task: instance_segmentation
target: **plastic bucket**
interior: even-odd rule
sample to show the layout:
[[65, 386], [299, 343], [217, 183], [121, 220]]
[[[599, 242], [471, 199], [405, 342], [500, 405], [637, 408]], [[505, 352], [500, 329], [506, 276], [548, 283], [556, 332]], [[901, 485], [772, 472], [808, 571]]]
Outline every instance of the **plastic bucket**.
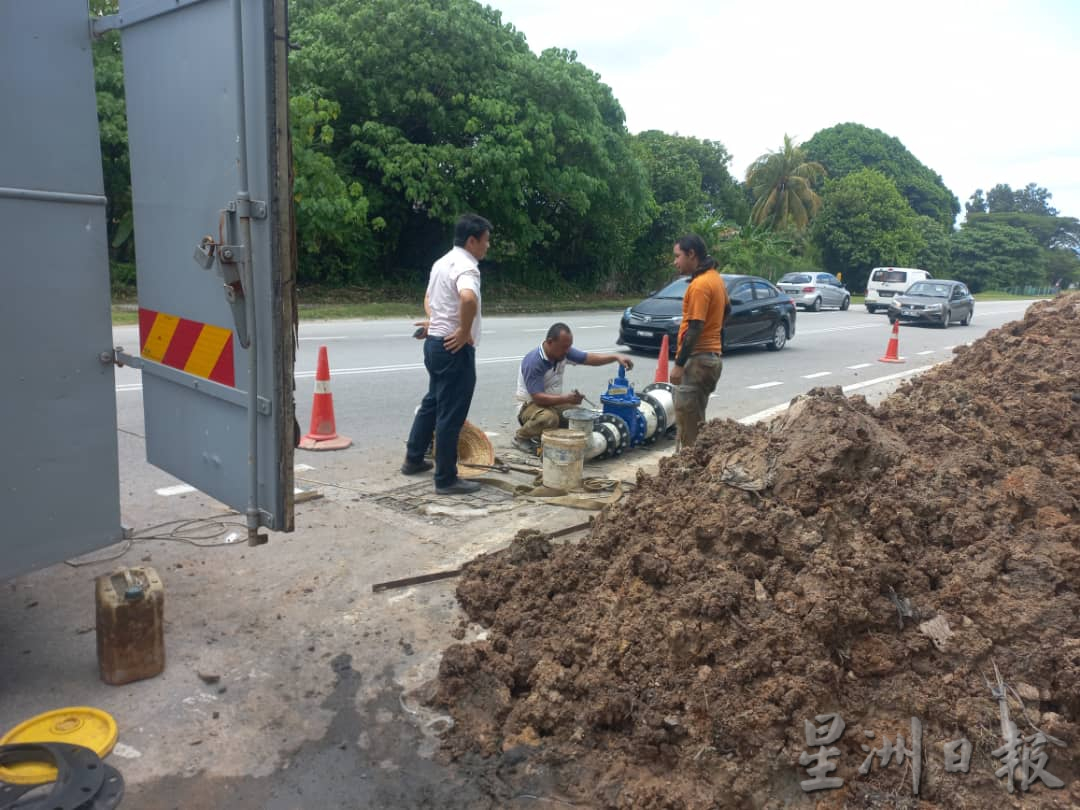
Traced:
[[542, 478], [545, 487], [566, 491], [580, 490], [582, 486], [584, 457], [586, 444], [586, 434], [580, 431], [565, 429], [545, 430], [542, 436]]
[[579, 431], [587, 434], [593, 431], [595, 422], [600, 415], [600, 411], [579, 408], [565, 410], [562, 415], [567, 420], [569, 429], [575, 431]]

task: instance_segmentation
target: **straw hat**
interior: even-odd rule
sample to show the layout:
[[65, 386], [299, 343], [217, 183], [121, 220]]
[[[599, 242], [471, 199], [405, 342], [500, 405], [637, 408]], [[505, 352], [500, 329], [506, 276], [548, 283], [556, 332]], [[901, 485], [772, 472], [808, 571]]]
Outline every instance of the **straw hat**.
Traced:
[[467, 478], [481, 476], [492, 472], [484, 467], [471, 467], [467, 464], [490, 466], [494, 464], [495, 454], [491, 441], [483, 430], [466, 420], [461, 430], [458, 443], [458, 477]]

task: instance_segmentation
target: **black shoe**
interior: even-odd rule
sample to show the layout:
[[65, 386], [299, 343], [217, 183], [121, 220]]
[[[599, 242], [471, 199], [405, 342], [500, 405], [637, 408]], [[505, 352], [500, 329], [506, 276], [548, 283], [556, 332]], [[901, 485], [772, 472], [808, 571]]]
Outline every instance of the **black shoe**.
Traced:
[[533, 438], [525, 439], [514, 437], [512, 443], [515, 448], [524, 453], [531, 456], [537, 455], [540, 450], [540, 440]]
[[419, 462], [413, 462], [406, 460], [402, 465], [400, 470], [403, 475], [414, 475], [434, 469], [434, 464], [426, 459]]
[[448, 495], [471, 494], [476, 492], [481, 489], [481, 484], [471, 481], [464, 480], [459, 478], [452, 484], [442, 487], [436, 486], [435, 491], [437, 495]]

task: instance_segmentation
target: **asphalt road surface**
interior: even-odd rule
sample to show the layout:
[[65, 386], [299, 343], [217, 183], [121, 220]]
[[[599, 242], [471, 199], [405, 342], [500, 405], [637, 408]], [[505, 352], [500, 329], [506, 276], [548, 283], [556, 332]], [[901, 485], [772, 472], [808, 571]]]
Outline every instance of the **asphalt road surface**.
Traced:
[[[296, 367], [298, 420], [306, 433], [310, 416], [318, 346], [328, 346], [338, 432], [354, 438], [353, 447], [336, 453], [297, 452], [298, 476], [312, 480], [383, 485], [397, 475], [412, 415], [427, 386], [420, 342], [412, 338], [412, 322], [401, 320], [302, 322]], [[853, 392], [862, 384], [948, 360], [954, 346], [973, 341], [989, 330], [1022, 316], [1030, 301], [978, 302], [973, 324], [948, 328], [901, 326], [900, 353], [907, 361], [902, 365], [880, 363], [892, 330], [884, 314], [871, 315], [859, 306], [848, 311], [798, 312], [796, 335], [780, 353], [754, 348], [734, 351], [724, 357], [723, 376], [709, 406], [709, 417], [741, 418], [787, 402], [796, 395], [821, 385], [840, 385]], [[563, 320], [573, 329], [577, 346], [587, 351], [626, 351], [615, 345], [620, 312], [592, 311], [485, 318], [478, 353], [478, 382], [469, 419], [489, 433], [497, 450], [508, 447], [516, 424], [513, 395], [521, 356], [541, 342], [550, 323]], [[140, 372], [127, 367], [116, 370], [123, 512], [172, 517], [176, 511], [168, 501], [192, 492], [189, 487], [145, 462]], [[612, 365], [597, 368], [569, 367], [564, 381], [596, 402], [618, 369]], [[654, 381], [657, 356], [632, 352], [635, 368], [628, 376], [637, 388]], [[137, 354], [137, 327], [116, 327], [114, 342]]]

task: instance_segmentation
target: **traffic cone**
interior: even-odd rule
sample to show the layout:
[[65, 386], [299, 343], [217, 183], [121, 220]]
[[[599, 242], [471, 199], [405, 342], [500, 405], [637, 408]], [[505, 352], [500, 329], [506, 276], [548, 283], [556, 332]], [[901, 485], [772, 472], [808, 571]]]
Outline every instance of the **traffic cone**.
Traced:
[[353, 443], [350, 438], [339, 435], [336, 430], [332, 395], [330, 389], [330, 376], [327, 350], [326, 346], [320, 346], [315, 382], [310, 431], [304, 436], [299, 445], [300, 449], [315, 450], [334, 450], [348, 448]]
[[893, 324], [892, 334], [888, 343], [885, 356], [879, 358], [879, 362], [894, 363], [904, 363], [905, 359], [898, 356], [899, 322], [897, 319]]
[[657, 383], [665, 383], [669, 382], [669, 371], [668, 367], [669, 355], [669, 336], [665, 333], [662, 338], [654, 382]]

